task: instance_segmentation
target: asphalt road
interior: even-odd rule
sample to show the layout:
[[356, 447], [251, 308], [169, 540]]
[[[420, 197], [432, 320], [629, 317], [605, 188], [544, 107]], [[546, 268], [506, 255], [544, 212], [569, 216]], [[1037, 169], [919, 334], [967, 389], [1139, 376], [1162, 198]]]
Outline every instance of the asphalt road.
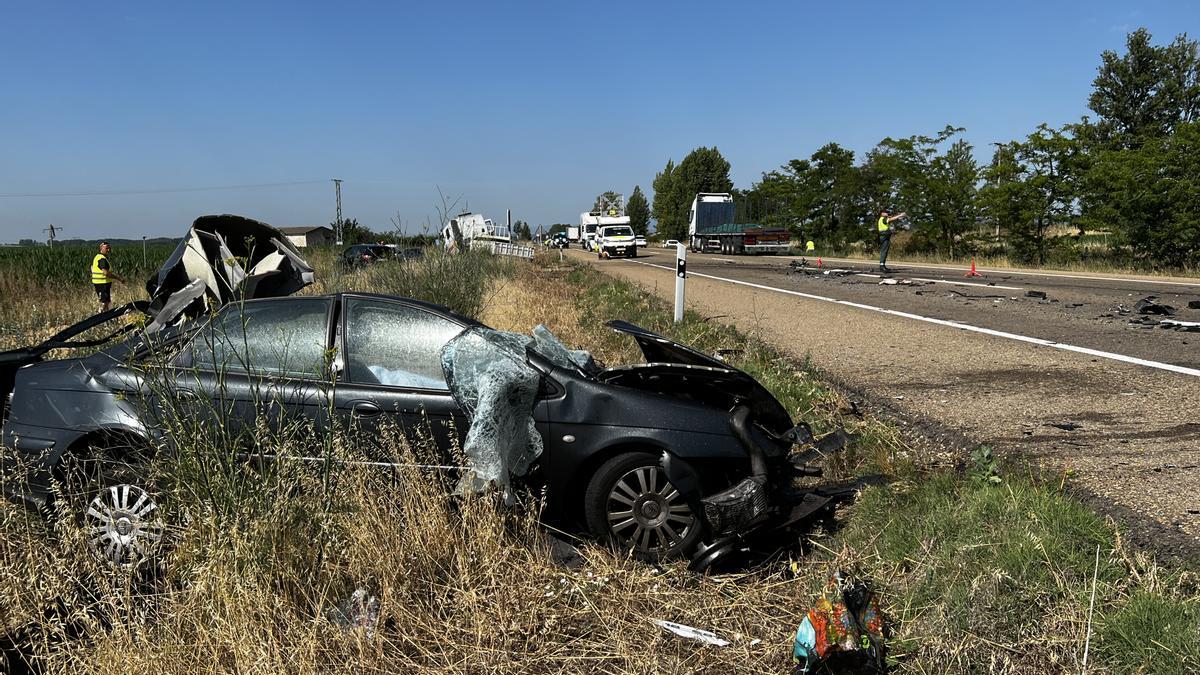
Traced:
[[[973, 444], [990, 444], [999, 454], [1022, 458], [1063, 479], [1099, 509], [1125, 522], [1131, 538], [1165, 552], [1197, 555], [1200, 546], [1200, 334], [1135, 323], [1167, 318], [1133, 312], [1138, 300], [1150, 296], [1177, 309], [1175, 320], [1200, 322], [1200, 310], [1187, 309], [1188, 301], [1200, 299], [1200, 280], [982, 269], [983, 278], [963, 278], [964, 269], [894, 263], [896, 285], [880, 285], [881, 278], [864, 262], [824, 261], [822, 270], [792, 267], [799, 258], [688, 255], [687, 308], [735, 325], [812, 364], [848, 392], [860, 394], [925, 436], [957, 439], [959, 458]], [[631, 280], [671, 301], [674, 291], [674, 253], [663, 249], [645, 249], [637, 259], [601, 260], [576, 249], [567, 254], [613, 275]], [[1027, 296], [1028, 290], [1046, 293], [1045, 298]]]
[[[1200, 279], [1163, 278], [980, 269], [981, 277], [965, 277], [966, 267], [892, 263], [893, 274], [879, 275], [877, 266], [858, 261], [826, 259], [818, 270], [813, 259], [807, 267], [792, 267], [802, 259], [784, 256], [727, 256], [688, 253], [688, 271], [765, 285], [1028, 337], [1200, 371], [1200, 333], [1155, 326], [1161, 320], [1200, 323], [1200, 309], [1188, 309], [1189, 301], [1200, 301]], [[1138, 300], [1149, 297], [1176, 310], [1174, 316], [1140, 314], [1135, 310]], [[638, 260], [673, 267], [674, 253], [663, 249], [646, 249]], [[1029, 291], [1045, 293], [1045, 299], [1027, 296]], [[885, 278], [898, 281], [896, 285], [880, 285]]]

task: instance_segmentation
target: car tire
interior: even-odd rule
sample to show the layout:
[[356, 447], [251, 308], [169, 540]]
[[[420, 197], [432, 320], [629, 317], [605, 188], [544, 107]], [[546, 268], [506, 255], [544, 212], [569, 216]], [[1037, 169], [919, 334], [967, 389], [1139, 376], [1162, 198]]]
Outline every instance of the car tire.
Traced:
[[163, 541], [166, 528], [158, 502], [157, 491], [149, 478], [144, 458], [137, 454], [119, 454], [103, 449], [89, 449], [80, 456], [68, 460], [64, 468], [66, 508], [72, 520], [84, 529], [89, 546], [104, 563], [114, 568], [129, 569], [146, 560], [152, 560]]
[[629, 452], [614, 457], [606, 461], [589, 480], [584, 497], [584, 509], [587, 526], [593, 535], [608, 542], [620, 550], [631, 551], [641, 559], [662, 560], [688, 556], [703, 536], [703, 523], [668, 480], [657, 455], [644, 452]]

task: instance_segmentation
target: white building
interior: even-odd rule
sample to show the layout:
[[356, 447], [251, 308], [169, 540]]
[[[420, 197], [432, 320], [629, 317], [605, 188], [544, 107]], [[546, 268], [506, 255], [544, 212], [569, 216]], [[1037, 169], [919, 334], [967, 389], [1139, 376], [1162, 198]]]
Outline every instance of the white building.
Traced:
[[282, 227], [278, 229], [298, 248], [333, 245], [334, 241], [334, 233], [332, 229], [326, 226], [300, 226], [298, 227]]

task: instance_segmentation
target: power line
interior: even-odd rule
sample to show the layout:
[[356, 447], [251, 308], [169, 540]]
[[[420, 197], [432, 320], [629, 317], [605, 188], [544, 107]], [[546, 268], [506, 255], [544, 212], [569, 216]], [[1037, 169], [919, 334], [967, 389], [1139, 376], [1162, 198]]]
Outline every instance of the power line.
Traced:
[[135, 195], [199, 192], [244, 189], [258, 189], [306, 185], [325, 184], [328, 180], [310, 180], [308, 181], [299, 181], [218, 186], [124, 190], [31, 193], [0, 193], [0, 198], [38, 198]]

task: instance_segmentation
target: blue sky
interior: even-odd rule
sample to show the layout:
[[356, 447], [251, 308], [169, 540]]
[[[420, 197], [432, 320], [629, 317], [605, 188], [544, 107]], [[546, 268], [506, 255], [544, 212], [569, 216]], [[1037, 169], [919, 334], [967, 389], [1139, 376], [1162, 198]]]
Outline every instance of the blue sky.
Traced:
[[1193, 2], [1094, 2], [929, 3], [592, 3], [66, 2], [4, 3], [0, 32], [0, 242], [38, 237], [49, 222], [64, 227], [63, 237], [178, 236], [198, 214], [232, 212], [280, 225], [323, 224], [334, 219], [334, 190], [328, 182], [254, 189], [65, 197], [15, 196], [343, 180], [343, 214], [376, 229], [389, 229], [397, 214], [411, 233], [437, 218], [438, 189], [499, 220], [507, 207], [534, 225], [576, 221], [600, 191], [646, 189], [668, 158], [680, 159], [698, 145], [716, 145], [732, 163], [734, 183], [746, 188], [764, 172], [833, 140], [862, 154], [884, 137], [934, 132], [948, 123], [963, 127], [984, 160], [990, 143], [1025, 136], [1039, 123], [1063, 124], [1081, 117], [1102, 50], [1122, 50], [1126, 32], [1145, 25], [1161, 44], [1182, 32], [1200, 36], [1200, 8]]

